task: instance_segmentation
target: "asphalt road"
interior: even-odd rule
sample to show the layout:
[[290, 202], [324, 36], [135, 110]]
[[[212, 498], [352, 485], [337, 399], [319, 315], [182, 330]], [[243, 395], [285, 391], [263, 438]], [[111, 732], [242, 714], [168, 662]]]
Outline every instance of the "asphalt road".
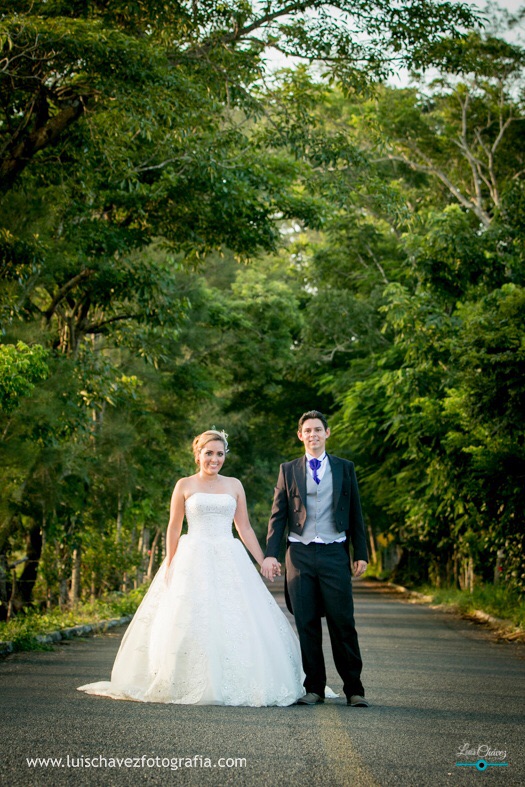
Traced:
[[[251, 708], [180, 706], [124, 702], [89, 696], [75, 690], [78, 685], [108, 677], [123, 631], [58, 646], [53, 652], [14, 654], [0, 663], [0, 783], [8, 785], [133, 785], [137, 784], [230, 785], [367, 787], [455, 785], [525, 785], [525, 673], [524, 646], [496, 642], [479, 626], [419, 605], [411, 605], [367, 582], [355, 583], [358, 628], [365, 666], [363, 678], [372, 708], [349, 709], [342, 698], [315, 707]], [[26, 758], [63, 758], [59, 766], [30, 766]], [[340, 692], [341, 683], [329, 657], [329, 685]], [[482, 772], [473, 764], [481, 760], [489, 764]], [[329, 656], [329, 641], [326, 635], [325, 650]], [[470, 753], [458, 754], [465, 745]]]

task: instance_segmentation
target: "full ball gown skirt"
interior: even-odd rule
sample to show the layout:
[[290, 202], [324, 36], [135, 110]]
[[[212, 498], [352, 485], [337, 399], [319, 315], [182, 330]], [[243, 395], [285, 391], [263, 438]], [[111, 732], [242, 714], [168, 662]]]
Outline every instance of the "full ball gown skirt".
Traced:
[[180, 537], [176, 553], [169, 568], [163, 562], [124, 636], [113, 667], [111, 680], [83, 685], [78, 690], [115, 699], [182, 704], [263, 706], [292, 704], [304, 693], [300, 649], [295, 633], [264, 584], [241, 542], [232, 535], [232, 525], [237, 502], [231, 495], [198, 492], [187, 498], [185, 506], [189, 533]]

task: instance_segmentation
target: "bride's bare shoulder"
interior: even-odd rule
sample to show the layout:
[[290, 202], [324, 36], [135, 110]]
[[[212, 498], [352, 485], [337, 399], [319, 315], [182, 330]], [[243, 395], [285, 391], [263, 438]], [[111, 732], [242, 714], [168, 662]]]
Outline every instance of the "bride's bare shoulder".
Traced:
[[179, 479], [176, 483], [174, 489], [173, 494], [179, 494], [183, 496], [183, 497], [187, 497], [194, 482], [194, 476], [187, 476]]
[[244, 489], [242, 484], [240, 480], [234, 477], [225, 477], [225, 481], [227, 481], [228, 491], [236, 497], [241, 494], [244, 494]]

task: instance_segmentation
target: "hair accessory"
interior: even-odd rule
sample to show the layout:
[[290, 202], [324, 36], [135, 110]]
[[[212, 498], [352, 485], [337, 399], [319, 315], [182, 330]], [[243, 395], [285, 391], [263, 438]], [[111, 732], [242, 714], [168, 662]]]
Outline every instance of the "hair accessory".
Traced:
[[223, 430], [218, 430], [214, 425], [209, 431], [221, 436], [221, 437], [224, 441], [225, 445], [225, 451], [228, 452], [228, 434]]

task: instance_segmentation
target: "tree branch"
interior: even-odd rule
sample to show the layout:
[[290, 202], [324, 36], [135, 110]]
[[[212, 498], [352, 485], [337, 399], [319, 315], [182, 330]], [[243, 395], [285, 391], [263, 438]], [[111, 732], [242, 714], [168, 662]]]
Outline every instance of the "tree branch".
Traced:
[[[401, 155], [387, 154], [386, 159], [392, 161], [397, 161], [405, 164], [413, 170], [433, 175], [438, 178], [442, 182], [461, 205], [474, 213], [485, 227], [489, 227], [491, 222], [490, 216], [474, 201], [466, 197], [450, 180], [443, 171], [437, 168], [433, 163], [427, 164], [421, 164], [418, 162]], [[386, 160], [382, 158], [375, 160], [379, 162]]]
[[58, 305], [63, 298], [81, 281], [91, 276], [96, 271], [86, 268], [63, 285], [55, 295], [48, 309], [43, 313], [48, 323], [50, 321], [57, 308]]
[[85, 111], [84, 103], [80, 95], [77, 100], [64, 108], [42, 126], [29, 133], [24, 140], [14, 146], [10, 153], [5, 156], [0, 164], [0, 190], [5, 193], [11, 188], [18, 177], [38, 151], [57, 142], [63, 132], [79, 118]]

